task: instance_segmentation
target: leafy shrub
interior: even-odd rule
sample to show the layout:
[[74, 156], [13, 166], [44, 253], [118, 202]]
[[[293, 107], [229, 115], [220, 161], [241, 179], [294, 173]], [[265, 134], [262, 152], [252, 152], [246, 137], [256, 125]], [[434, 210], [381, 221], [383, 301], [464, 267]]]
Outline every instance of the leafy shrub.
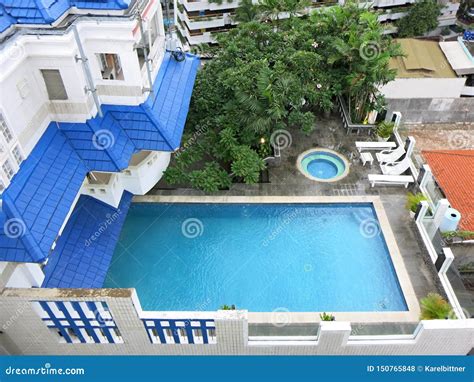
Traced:
[[446, 301], [438, 294], [434, 293], [429, 293], [425, 298], [421, 299], [421, 312], [420, 319], [422, 320], [441, 319], [445, 319], [449, 318], [452, 311], [450, 304]]
[[418, 193], [414, 194], [410, 192], [407, 193], [407, 198], [406, 207], [409, 211], [416, 212], [419, 204], [422, 201], [427, 200], [423, 193]]
[[389, 122], [383, 121], [377, 125], [376, 133], [379, 137], [384, 138], [388, 138], [392, 135], [394, 128], [394, 122]]
[[335, 316], [331, 314], [326, 314], [328, 313], [324, 312], [321, 315], [320, 313], [320, 317], [322, 321], [335, 321]]

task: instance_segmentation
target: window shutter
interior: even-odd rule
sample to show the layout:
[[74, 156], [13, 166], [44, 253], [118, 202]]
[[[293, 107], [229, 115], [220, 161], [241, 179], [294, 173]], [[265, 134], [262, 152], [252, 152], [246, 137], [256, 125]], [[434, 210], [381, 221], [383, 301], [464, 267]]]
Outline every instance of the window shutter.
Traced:
[[47, 90], [48, 95], [50, 100], [67, 100], [68, 98], [64, 84], [59, 70], [42, 69], [41, 71]]

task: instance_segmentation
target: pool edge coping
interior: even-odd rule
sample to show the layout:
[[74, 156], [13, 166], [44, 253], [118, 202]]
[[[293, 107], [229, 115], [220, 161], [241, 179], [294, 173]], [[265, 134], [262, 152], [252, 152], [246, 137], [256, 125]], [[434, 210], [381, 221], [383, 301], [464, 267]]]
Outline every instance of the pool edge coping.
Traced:
[[[327, 183], [331, 183], [336, 182], [341, 180], [349, 175], [350, 167], [350, 163], [348, 159], [343, 155], [338, 152], [333, 150], [320, 147], [317, 147], [306, 150], [298, 155], [296, 162], [296, 166], [298, 171], [307, 178], [311, 180], [316, 182]], [[328, 152], [334, 155], [338, 158], [341, 159], [345, 166], [345, 168], [342, 174], [333, 178], [325, 179], [315, 177], [306, 172], [302, 166], [302, 161], [304, 157], [314, 152]]]
[[[381, 200], [379, 196], [255, 196], [228, 196], [224, 195], [216, 196], [204, 195], [200, 196], [172, 195], [144, 195], [134, 197], [132, 203], [226, 203], [230, 204], [249, 203], [261, 204], [280, 203], [300, 204], [307, 203], [319, 204], [326, 203], [369, 203], [373, 205], [398, 281], [408, 310], [404, 311], [376, 312], [327, 312], [333, 313], [338, 321], [369, 322], [419, 322], [420, 307], [412, 283], [400, 252], [392, 229]], [[308, 323], [320, 321], [319, 312], [290, 312], [290, 323]], [[248, 312], [248, 319], [250, 323], [270, 323], [274, 321], [274, 312]]]

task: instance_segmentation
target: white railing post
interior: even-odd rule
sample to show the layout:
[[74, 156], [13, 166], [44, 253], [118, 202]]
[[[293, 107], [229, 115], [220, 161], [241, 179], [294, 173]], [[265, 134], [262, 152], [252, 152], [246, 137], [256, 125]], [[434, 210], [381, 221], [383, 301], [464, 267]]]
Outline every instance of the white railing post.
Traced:
[[[419, 185], [421, 190], [426, 194], [428, 194], [426, 191], [425, 187], [428, 180], [432, 178], [432, 172], [430, 166], [426, 164], [425, 163], [422, 167], [423, 175]], [[429, 198], [429, 195], [425, 195], [428, 196]]]
[[318, 339], [318, 351], [322, 354], [341, 354], [341, 348], [345, 347], [348, 341], [351, 331], [351, 323], [342, 321], [341, 322], [335, 321], [321, 321], [320, 325], [320, 329]]
[[442, 199], [437, 203], [433, 218], [433, 226], [432, 231], [434, 232], [430, 232], [430, 237], [432, 238], [440, 226], [450, 205], [448, 200], [446, 199]]
[[445, 274], [451, 265], [454, 259], [454, 256], [451, 249], [447, 247], [443, 248], [443, 250], [445, 257], [445, 259], [439, 271], [439, 273], [440, 275]]
[[217, 345], [222, 349], [222, 354], [241, 354], [248, 343], [248, 317], [247, 319], [248, 312], [245, 310], [218, 310], [215, 321]]
[[424, 201], [421, 201], [420, 203], [421, 207], [420, 208], [417, 212], [415, 217], [415, 221], [418, 223], [422, 224], [422, 221], [423, 219], [426, 215], [428, 211], [429, 207], [429, 206], [428, 202]]

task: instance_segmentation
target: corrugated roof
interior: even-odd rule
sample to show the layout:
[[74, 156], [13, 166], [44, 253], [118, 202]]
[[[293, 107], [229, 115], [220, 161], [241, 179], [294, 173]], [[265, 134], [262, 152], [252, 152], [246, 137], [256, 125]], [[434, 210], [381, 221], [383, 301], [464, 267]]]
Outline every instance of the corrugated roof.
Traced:
[[[173, 151], [179, 148], [193, 87], [199, 64], [199, 58], [188, 54], [183, 62], [177, 62], [167, 52], [154, 84], [155, 93], [139, 106], [128, 106], [106, 105], [102, 107], [103, 117], [96, 117], [83, 123], [51, 123], [27, 159], [23, 161], [18, 172], [13, 178], [11, 184], [4, 192], [0, 222], [4, 228], [0, 233], [0, 261], [41, 262], [48, 256], [51, 247], [80, 189], [87, 172], [94, 171], [117, 172], [127, 167], [133, 154], [142, 150]], [[20, 223], [21, 235], [12, 234], [6, 230], [7, 223], [16, 226]]]
[[462, 41], [456, 40], [458, 41], [449, 41], [439, 42], [439, 45], [450, 65], [453, 69], [459, 76], [463, 75], [474, 74], [474, 61], [468, 56], [469, 50], [468, 52], [467, 46], [464, 46]]
[[132, 0], [96, 0], [88, 1], [66, 0], [0, 0], [0, 32], [2, 32], [14, 24], [49, 24], [53, 23], [73, 6], [79, 9], [104, 10], [116, 10], [127, 9]]
[[123, 224], [132, 200], [132, 194], [125, 192], [119, 205], [116, 209], [89, 196], [81, 196], [59, 240], [44, 269], [45, 277], [42, 287], [49, 288], [101, 288], [105, 279]]
[[452, 69], [437, 42], [431, 41], [408, 38], [394, 40], [401, 45], [401, 49], [405, 56], [390, 59], [390, 67], [397, 70], [397, 78], [457, 78], [456, 74]]
[[436, 150], [434, 151], [423, 151], [422, 153], [432, 170], [437, 182], [443, 191], [452, 206], [461, 213], [460, 229], [474, 231], [474, 150]]

